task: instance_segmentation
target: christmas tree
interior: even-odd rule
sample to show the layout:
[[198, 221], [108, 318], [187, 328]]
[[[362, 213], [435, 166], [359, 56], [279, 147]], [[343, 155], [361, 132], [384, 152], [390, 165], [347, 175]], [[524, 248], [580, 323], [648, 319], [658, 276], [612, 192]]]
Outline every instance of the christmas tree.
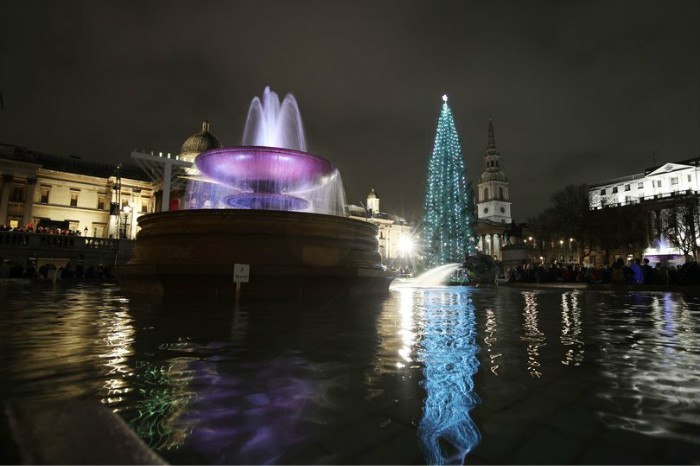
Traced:
[[474, 255], [476, 250], [473, 228], [473, 192], [466, 183], [464, 163], [459, 140], [451, 110], [447, 103], [447, 96], [443, 96], [444, 102], [438, 122], [434, 148], [428, 166], [423, 225], [423, 250], [427, 269], [449, 263], [460, 263], [464, 261], [465, 254]]

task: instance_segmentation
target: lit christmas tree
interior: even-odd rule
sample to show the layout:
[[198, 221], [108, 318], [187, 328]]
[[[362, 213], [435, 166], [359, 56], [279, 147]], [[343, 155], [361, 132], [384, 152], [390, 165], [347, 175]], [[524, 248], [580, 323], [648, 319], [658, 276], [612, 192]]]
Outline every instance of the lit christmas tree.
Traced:
[[446, 264], [463, 262], [465, 254], [472, 255], [476, 254], [476, 246], [473, 229], [473, 191], [469, 189], [465, 180], [464, 162], [453, 117], [445, 94], [442, 98], [444, 102], [438, 122], [434, 147], [428, 167], [423, 224], [423, 249], [427, 268]]

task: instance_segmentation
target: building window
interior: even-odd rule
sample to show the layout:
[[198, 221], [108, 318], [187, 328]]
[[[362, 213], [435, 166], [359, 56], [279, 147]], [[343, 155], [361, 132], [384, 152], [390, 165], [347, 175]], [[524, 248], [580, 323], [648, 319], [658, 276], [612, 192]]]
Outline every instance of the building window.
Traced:
[[12, 195], [11, 200], [13, 202], [23, 202], [24, 198], [24, 187], [22, 186], [14, 186]]
[[677, 185], [679, 182], [679, 178], [677, 177], [672, 177], [671, 180], [671, 185]]
[[103, 210], [105, 209], [106, 201], [106, 197], [102, 196], [98, 196], [97, 209], [99, 210]]
[[600, 194], [601, 195], [606, 195], [606, 189], [601, 189]]
[[499, 187], [500, 199], [503, 200], [504, 198], [504, 191], [502, 187]]
[[485, 188], [484, 191], [484, 195], [483, 200], [488, 200], [488, 188]]
[[40, 203], [43, 204], [48, 204], [49, 202], [49, 197], [50, 189], [46, 188], [41, 188], [41, 196]]
[[143, 213], [147, 213], [148, 211], [148, 201], [146, 200], [142, 200], [141, 211]]
[[613, 187], [612, 190], [612, 194], [614, 194], [618, 193], [618, 189], [617, 187]]
[[630, 191], [631, 187], [631, 186], [632, 185], [628, 184], [624, 186], [624, 190], [626, 191]]
[[691, 175], [687, 175], [687, 179], [689, 183], [690, 182], [692, 181]]
[[485, 207], [483, 211], [485, 215], [487, 212], [488, 214], [488, 210], [489, 211], [487, 207], [486, 208]]
[[661, 185], [661, 180], [658, 180], [654, 181], [655, 186], [659, 188], [660, 188], [662, 184]]
[[639, 182], [638, 185], [638, 189], [643, 189], [644, 184], [643, 182]]
[[77, 207], [78, 195], [78, 193], [76, 192], [71, 192], [70, 195], [71, 197], [70, 202], [70, 206], [73, 207]]

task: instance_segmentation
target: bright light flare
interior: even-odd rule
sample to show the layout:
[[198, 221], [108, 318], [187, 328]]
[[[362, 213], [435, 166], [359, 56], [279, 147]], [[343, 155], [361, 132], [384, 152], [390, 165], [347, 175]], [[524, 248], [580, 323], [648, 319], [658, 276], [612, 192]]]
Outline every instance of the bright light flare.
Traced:
[[398, 246], [399, 250], [402, 254], [411, 255], [415, 250], [416, 243], [413, 237], [404, 235], [399, 238]]

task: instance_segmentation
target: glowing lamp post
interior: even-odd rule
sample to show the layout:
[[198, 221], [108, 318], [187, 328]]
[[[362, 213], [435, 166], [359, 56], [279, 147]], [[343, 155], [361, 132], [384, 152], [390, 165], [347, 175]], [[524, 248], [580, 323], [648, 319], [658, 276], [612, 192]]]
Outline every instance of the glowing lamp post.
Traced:
[[122, 210], [124, 215], [124, 219], [122, 232], [121, 237], [125, 239], [129, 238], [128, 237], [127, 234], [129, 227], [129, 215], [131, 211], [131, 208], [128, 204], [124, 206]]

